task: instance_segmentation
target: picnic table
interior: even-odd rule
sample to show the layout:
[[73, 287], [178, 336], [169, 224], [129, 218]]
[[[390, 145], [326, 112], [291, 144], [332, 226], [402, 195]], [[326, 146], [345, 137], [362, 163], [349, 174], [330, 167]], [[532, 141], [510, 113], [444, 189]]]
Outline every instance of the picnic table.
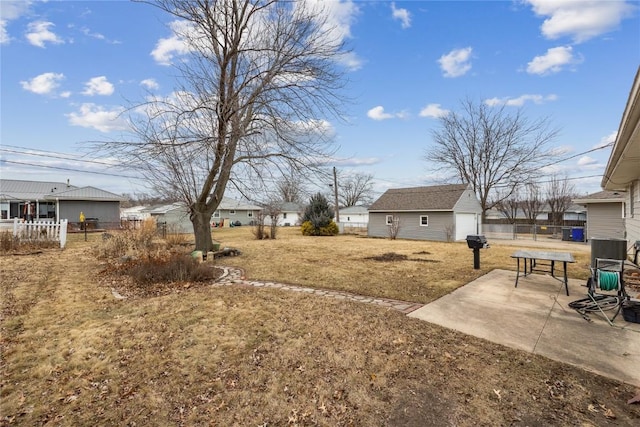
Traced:
[[[524, 259], [524, 277], [536, 271], [551, 273], [552, 277], [564, 283], [567, 297], [569, 294], [567, 272], [567, 264], [576, 262], [571, 253], [565, 252], [538, 251], [530, 250], [519, 250], [510, 256], [517, 259], [517, 273], [515, 287], [517, 287], [520, 274], [520, 260]], [[563, 277], [558, 279], [555, 275], [555, 262], [561, 262], [563, 267]], [[543, 260], [543, 263], [538, 262]]]

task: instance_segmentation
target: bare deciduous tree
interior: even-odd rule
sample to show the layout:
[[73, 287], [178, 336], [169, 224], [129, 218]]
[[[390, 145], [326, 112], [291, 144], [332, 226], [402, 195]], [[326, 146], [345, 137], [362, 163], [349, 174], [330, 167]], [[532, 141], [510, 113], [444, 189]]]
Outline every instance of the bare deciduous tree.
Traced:
[[535, 183], [530, 183], [526, 185], [526, 195], [522, 201], [521, 204], [524, 215], [527, 220], [529, 224], [535, 224], [538, 215], [542, 210], [544, 206], [544, 201], [541, 195], [539, 186]]
[[128, 141], [111, 141], [101, 145], [109, 154], [129, 160], [146, 175], [156, 192], [184, 201], [193, 224], [197, 250], [209, 250], [212, 246], [210, 219], [230, 184], [240, 191], [250, 191], [272, 174], [283, 170], [313, 168], [332, 153], [331, 128], [326, 119], [340, 117], [339, 107], [346, 101], [339, 97], [344, 70], [339, 64], [343, 54], [343, 33], [334, 31], [323, 4], [299, 1], [253, 0], [160, 0], [147, 2], [178, 19], [172, 25], [173, 36], [181, 45], [179, 60], [174, 61], [178, 83], [173, 93], [165, 98], [154, 97], [130, 110], [134, 137]]
[[[456, 177], [463, 182], [471, 184], [480, 201], [484, 216], [486, 211], [502, 200], [507, 198], [523, 183], [532, 181], [543, 161], [548, 161], [550, 155], [545, 152], [545, 145], [554, 139], [559, 131], [551, 128], [548, 119], [529, 120], [520, 109], [508, 113], [506, 106], [492, 106], [467, 99], [461, 102], [462, 111], [458, 113], [452, 112], [440, 118], [440, 128], [433, 131], [433, 146], [427, 150], [424, 158], [428, 163], [428, 169], [449, 174], [445, 179]], [[503, 188], [499, 194], [492, 195], [497, 187]]]
[[516, 237], [516, 221], [518, 213], [521, 208], [522, 199], [521, 201], [519, 192], [515, 191], [509, 196], [505, 198], [499, 198], [499, 201], [492, 203], [497, 210], [504, 215], [507, 220], [512, 226], [512, 233], [514, 240]]
[[343, 175], [339, 177], [338, 182], [339, 193], [338, 194], [339, 202], [342, 207], [349, 207], [359, 205], [370, 204], [373, 199], [373, 174], [356, 173], [351, 175]]
[[278, 192], [283, 202], [302, 203], [306, 193], [306, 189], [305, 189], [302, 176], [293, 172], [291, 172], [282, 176], [278, 181], [277, 186]]
[[570, 207], [572, 198], [574, 198], [576, 193], [574, 185], [570, 183], [567, 177], [560, 178], [558, 175], [553, 175], [546, 189], [546, 201], [549, 206], [552, 224], [557, 226], [562, 224], [564, 215], [568, 208]]

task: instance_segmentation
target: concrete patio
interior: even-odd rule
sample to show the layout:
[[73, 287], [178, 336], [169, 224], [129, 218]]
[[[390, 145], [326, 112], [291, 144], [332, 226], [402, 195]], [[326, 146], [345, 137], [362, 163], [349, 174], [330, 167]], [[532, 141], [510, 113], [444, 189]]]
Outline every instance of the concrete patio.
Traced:
[[[548, 275], [535, 274], [520, 278], [517, 289], [514, 287], [516, 275], [515, 271], [495, 270], [445, 296], [410, 313], [409, 316], [417, 318], [510, 347], [522, 350], [574, 365], [589, 371], [640, 387], [640, 324], [625, 322], [621, 312], [611, 326], [602, 313], [591, 313], [588, 321], [568, 306], [569, 302], [587, 297], [587, 289], [584, 281], [569, 279], [569, 296], [565, 295], [564, 284]], [[614, 310], [605, 312], [610, 318], [615, 314]]]

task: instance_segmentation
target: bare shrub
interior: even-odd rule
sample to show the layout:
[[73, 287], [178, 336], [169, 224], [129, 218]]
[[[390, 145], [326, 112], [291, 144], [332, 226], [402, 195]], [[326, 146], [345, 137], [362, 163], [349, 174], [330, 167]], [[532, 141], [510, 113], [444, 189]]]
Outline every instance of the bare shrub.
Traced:
[[46, 249], [59, 247], [59, 242], [55, 240], [42, 237], [32, 239], [28, 239], [26, 235], [24, 240], [18, 236], [14, 236], [11, 231], [4, 231], [0, 233], [0, 250], [4, 252], [23, 251], [27, 250]]
[[391, 240], [395, 240], [400, 230], [400, 222], [399, 217], [395, 216], [397, 215], [392, 215], [392, 219], [390, 224], [388, 224], [388, 229], [389, 237]]
[[446, 241], [448, 242], [452, 242], [453, 240], [454, 226], [455, 225], [451, 223], [446, 226], [445, 227], [445, 233]]
[[177, 246], [183, 246], [189, 243], [190, 239], [190, 235], [184, 233], [180, 233], [175, 226], [170, 226], [166, 235], [165, 240], [169, 248]]
[[217, 279], [216, 271], [210, 264], [200, 263], [194, 258], [188, 255], [180, 254], [173, 254], [165, 258], [156, 257], [138, 261], [129, 265], [125, 268], [124, 273], [131, 277], [136, 284], [143, 285], [158, 283], [185, 282], [203, 282]]
[[110, 236], [112, 238], [104, 239], [95, 247], [94, 252], [95, 256], [100, 259], [107, 259], [118, 258], [128, 254], [132, 246], [131, 237], [131, 231], [120, 233], [115, 233]]
[[2, 251], [7, 252], [12, 250], [16, 248], [19, 244], [19, 240], [13, 236], [12, 232], [8, 231], [3, 231], [0, 235], [0, 247]]
[[156, 223], [154, 219], [149, 218], [143, 221], [139, 229], [135, 230], [132, 235], [134, 245], [134, 249], [141, 251], [143, 254], [148, 255], [153, 249], [153, 240], [156, 235]]
[[252, 229], [252, 233], [257, 240], [262, 240], [268, 238], [268, 234], [265, 231], [265, 220], [266, 216], [262, 210], [259, 211], [254, 214], [254, 223]]

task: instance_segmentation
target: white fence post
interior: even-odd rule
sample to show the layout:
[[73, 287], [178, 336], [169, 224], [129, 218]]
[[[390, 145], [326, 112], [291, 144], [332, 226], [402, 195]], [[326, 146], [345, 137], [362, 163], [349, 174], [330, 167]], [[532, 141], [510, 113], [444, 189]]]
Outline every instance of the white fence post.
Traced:
[[64, 219], [59, 221], [59, 232], [60, 248], [64, 248], [66, 243], [67, 237], [67, 226], [68, 220]]

